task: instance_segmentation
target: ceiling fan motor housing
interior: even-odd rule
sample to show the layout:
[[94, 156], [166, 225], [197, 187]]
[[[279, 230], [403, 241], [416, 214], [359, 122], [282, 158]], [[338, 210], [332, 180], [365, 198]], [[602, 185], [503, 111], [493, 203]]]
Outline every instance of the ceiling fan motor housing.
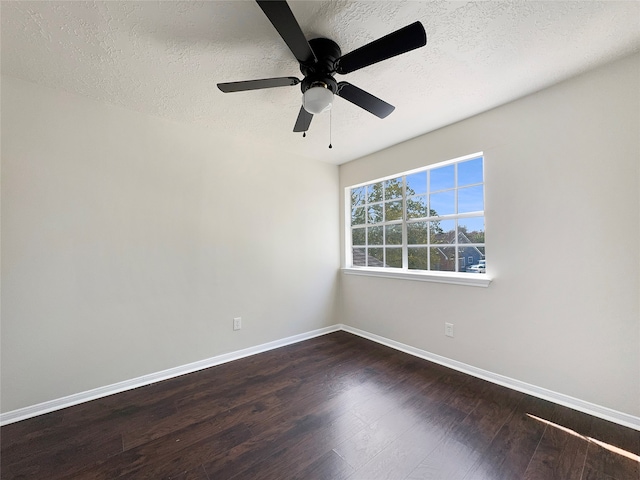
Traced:
[[300, 69], [305, 78], [301, 83], [301, 89], [303, 93], [313, 86], [323, 85], [335, 94], [337, 90], [337, 83], [333, 77], [335, 73], [335, 64], [337, 59], [341, 57], [341, 51], [338, 45], [332, 40], [325, 38], [315, 38], [308, 41], [316, 57], [317, 61], [312, 64], [300, 64]]

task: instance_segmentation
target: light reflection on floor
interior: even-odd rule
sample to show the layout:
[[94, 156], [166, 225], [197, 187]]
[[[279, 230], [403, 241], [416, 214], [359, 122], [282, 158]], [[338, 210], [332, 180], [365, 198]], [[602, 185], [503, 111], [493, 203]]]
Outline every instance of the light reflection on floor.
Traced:
[[612, 452], [630, 459], [639, 463], [640, 463], [640, 456], [628, 451], [602, 441], [578, 433], [568, 428], [530, 414], [526, 414], [531, 418], [558, 429], [576, 437], [581, 438], [589, 443], [593, 443]]

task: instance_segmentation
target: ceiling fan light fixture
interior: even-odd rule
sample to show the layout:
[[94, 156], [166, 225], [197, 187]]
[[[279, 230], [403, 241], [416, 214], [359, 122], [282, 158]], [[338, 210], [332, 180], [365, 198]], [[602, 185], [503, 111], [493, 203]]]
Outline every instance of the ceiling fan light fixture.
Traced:
[[304, 92], [303, 97], [303, 107], [308, 112], [315, 115], [331, 109], [334, 93], [324, 84], [316, 84]]

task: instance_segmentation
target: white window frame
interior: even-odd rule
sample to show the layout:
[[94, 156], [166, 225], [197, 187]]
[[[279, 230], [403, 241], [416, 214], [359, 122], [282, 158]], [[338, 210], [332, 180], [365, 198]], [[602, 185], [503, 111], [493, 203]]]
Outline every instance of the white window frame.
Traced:
[[[485, 185], [484, 170], [486, 158], [482, 152], [472, 154], [419, 168], [356, 184], [345, 187], [344, 194], [345, 220], [345, 266], [342, 270], [345, 274], [352, 275], [372, 276], [464, 285], [486, 287], [491, 283], [492, 278], [486, 273], [482, 274], [461, 272], [422, 270], [410, 270], [406, 268], [408, 247], [406, 229], [408, 221], [406, 217], [406, 182], [403, 182], [403, 216], [402, 220], [403, 238], [402, 248], [403, 252], [403, 268], [352, 266], [353, 260], [352, 253], [351, 206], [350, 193], [352, 189], [411, 175], [415, 173], [432, 170], [441, 167], [481, 157], [483, 158], [483, 186]], [[442, 220], [467, 218], [481, 215], [485, 217], [485, 209], [480, 212], [475, 212], [434, 217]], [[458, 251], [458, 235], [454, 236], [455, 244], [442, 246], [454, 246], [456, 254], [455, 263], [457, 267], [459, 260]], [[483, 189], [483, 197], [487, 190]], [[457, 194], [456, 196], [456, 212], [457, 210]], [[486, 216], [485, 218], [485, 232], [486, 230]]]

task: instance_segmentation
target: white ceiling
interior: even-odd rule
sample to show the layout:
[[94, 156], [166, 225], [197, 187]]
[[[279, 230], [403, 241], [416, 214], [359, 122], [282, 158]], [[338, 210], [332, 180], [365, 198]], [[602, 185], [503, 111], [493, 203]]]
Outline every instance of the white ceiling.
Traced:
[[460, 120], [535, 91], [609, 61], [640, 50], [640, 3], [633, 1], [289, 1], [291, 8], [307, 38], [326, 36], [337, 42], [345, 53], [419, 19], [427, 31], [428, 46], [341, 77], [397, 107], [384, 121], [339, 98], [332, 109], [332, 147], [329, 151], [329, 114], [316, 115], [306, 138], [292, 132], [302, 97], [298, 86], [224, 94], [217, 89], [215, 83], [291, 75], [302, 78], [295, 59], [255, 1], [233, 1], [87, 2], [71, 1], [2, 1], [2, 73], [167, 119], [199, 125], [256, 142], [277, 145], [280, 151], [340, 164]]

